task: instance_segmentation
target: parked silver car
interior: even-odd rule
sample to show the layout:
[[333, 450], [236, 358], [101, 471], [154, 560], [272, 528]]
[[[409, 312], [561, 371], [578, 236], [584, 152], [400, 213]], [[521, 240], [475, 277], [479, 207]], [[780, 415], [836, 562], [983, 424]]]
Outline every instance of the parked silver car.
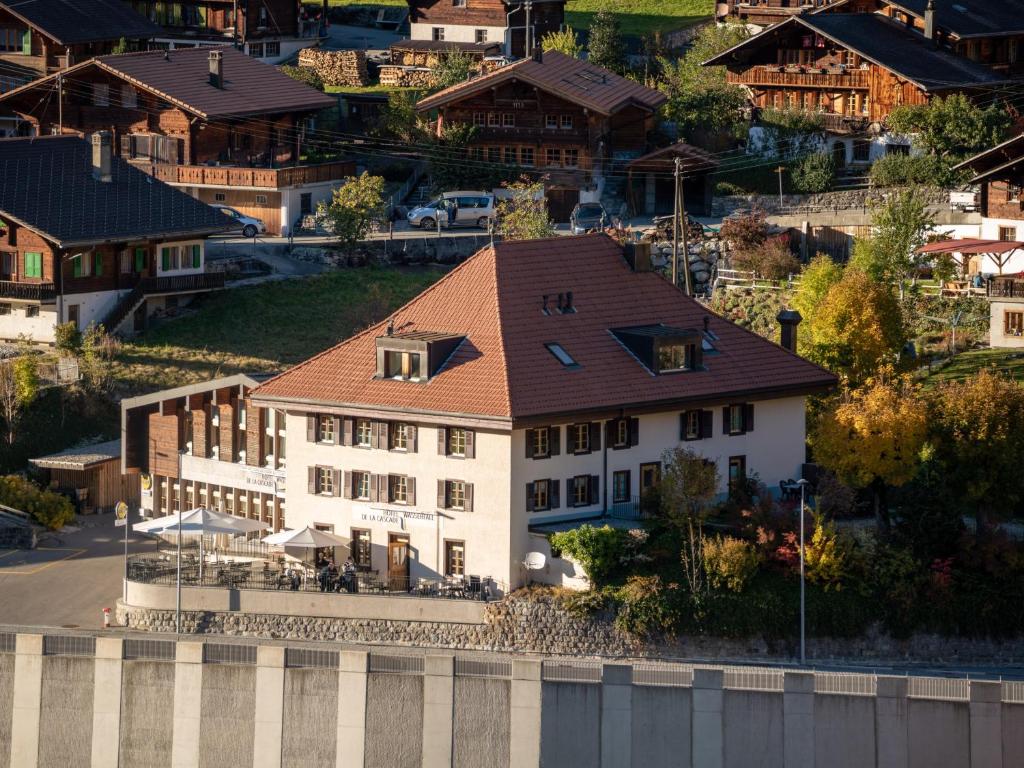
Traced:
[[453, 225], [458, 226], [476, 226], [485, 229], [495, 214], [495, 199], [493, 194], [469, 191], [445, 192], [439, 197], [422, 206], [411, 209], [406, 216], [411, 226], [430, 230], [436, 227], [439, 219], [442, 227], [450, 226], [449, 207], [454, 209], [455, 215]]
[[235, 221], [237, 225], [241, 228], [243, 237], [250, 238], [254, 237], [258, 234], [264, 234], [266, 231], [265, 223], [260, 219], [254, 217], [248, 216], [237, 210], [228, 206], [219, 204], [212, 204], [211, 206], [221, 213]]
[[595, 230], [601, 230], [610, 222], [610, 218], [601, 203], [578, 203], [574, 208], [570, 216], [570, 225], [572, 234], [583, 234]]

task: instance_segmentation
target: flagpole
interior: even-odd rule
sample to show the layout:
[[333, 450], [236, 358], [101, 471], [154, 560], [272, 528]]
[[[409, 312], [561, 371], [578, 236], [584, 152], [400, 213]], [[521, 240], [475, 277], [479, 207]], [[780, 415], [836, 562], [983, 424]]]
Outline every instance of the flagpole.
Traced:
[[177, 511], [178, 515], [177, 526], [177, 568], [176, 601], [176, 634], [180, 635], [181, 631], [181, 617], [182, 589], [181, 585], [182, 577], [182, 573], [181, 569], [182, 565], [182, 506], [181, 501], [184, 488], [184, 484], [182, 478], [182, 458], [184, 451], [178, 450], [178, 464], [177, 479], [179, 484]]

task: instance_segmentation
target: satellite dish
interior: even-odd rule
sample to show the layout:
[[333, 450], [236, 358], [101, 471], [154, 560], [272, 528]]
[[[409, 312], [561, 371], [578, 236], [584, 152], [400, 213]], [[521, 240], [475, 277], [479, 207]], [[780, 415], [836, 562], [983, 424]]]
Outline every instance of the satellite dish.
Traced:
[[531, 552], [527, 554], [523, 564], [526, 569], [532, 571], [538, 571], [543, 569], [546, 564], [546, 558], [544, 554], [539, 552]]

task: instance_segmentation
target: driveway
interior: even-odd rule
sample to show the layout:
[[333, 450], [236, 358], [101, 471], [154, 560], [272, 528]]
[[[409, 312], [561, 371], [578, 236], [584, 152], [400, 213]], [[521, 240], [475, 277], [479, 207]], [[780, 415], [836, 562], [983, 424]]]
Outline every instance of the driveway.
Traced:
[[[122, 593], [122, 576], [124, 565], [124, 528], [115, 528], [113, 513], [79, 518], [80, 526], [53, 534], [42, 534], [37, 550], [0, 550], [0, 621], [6, 624], [59, 627], [96, 628], [102, 626], [102, 608], [109, 607], [113, 610], [116, 600]], [[155, 545], [135, 534], [129, 534], [129, 553], [152, 551]]]
[[326, 49], [332, 50], [349, 49], [376, 50], [386, 50], [394, 42], [404, 38], [393, 31], [370, 27], [341, 25], [332, 25], [328, 30], [328, 38], [322, 46]]

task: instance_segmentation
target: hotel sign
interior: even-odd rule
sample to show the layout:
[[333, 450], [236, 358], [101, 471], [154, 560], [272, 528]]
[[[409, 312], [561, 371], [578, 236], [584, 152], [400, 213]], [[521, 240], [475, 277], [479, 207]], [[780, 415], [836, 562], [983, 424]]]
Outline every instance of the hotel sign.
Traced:
[[389, 526], [396, 526], [405, 531], [409, 525], [422, 525], [433, 526], [437, 520], [435, 512], [393, 507], [373, 507], [360, 511], [359, 518], [362, 522], [383, 524]]
[[182, 457], [182, 469], [185, 479], [210, 484], [231, 487], [236, 489], [269, 494], [276, 494], [284, 489], [285, 473], [280, 470], [252, 467], [242, 464], [186, 455]]

